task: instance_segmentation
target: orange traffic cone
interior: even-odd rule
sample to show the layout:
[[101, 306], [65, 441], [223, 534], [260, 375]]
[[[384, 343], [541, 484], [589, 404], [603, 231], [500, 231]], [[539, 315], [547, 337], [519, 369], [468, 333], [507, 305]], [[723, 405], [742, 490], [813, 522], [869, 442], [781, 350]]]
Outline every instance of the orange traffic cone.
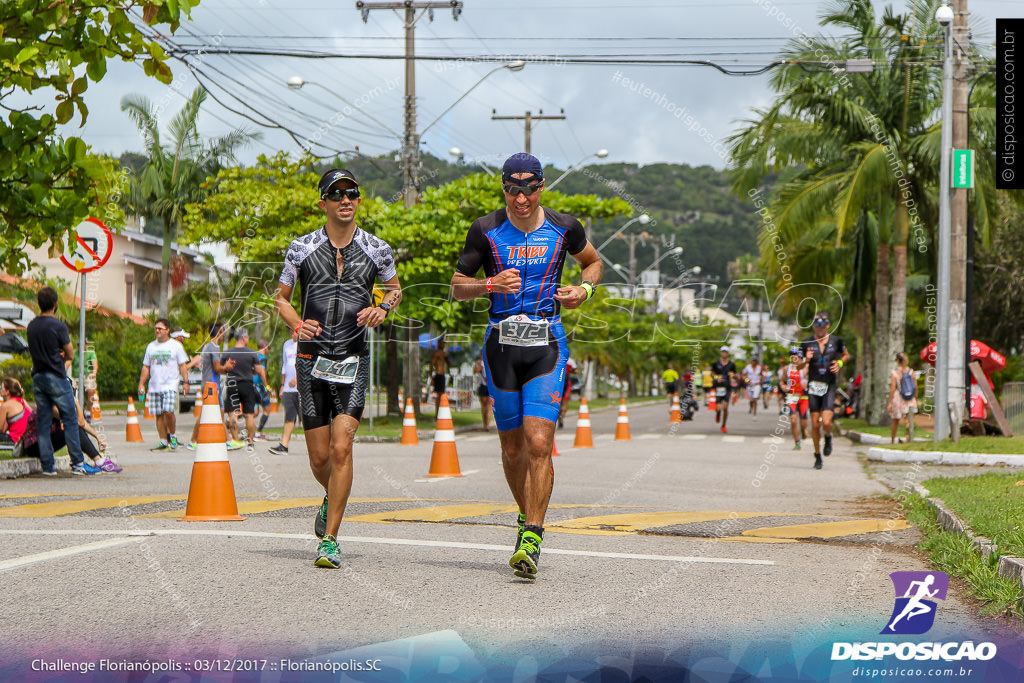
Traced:
[[678, 393], [674, 393], [670, 415], [670, 423], [680, 423], [683, 421], [681, 415], [681, 408]]
[[129, 396], [129, 402], [127, 410], [126, 431], [126, 441], [143, 443], [144, 439], [142, 435], [133, 398]]
[[717, 411], [716, 393], [716, 389], [712, 388], [709, 398], [708, 407], [709, 411]]
[[202, 388], [197, 388], [195, 401], [194, 406], [194, 416], [196, 419], [200, 419], [202, 408], [203, 403], [202, 394]]
[[144, 419], [154, 419], [155, 416], [150, 412], [150, 396], [148, 392], [145, 396], [144, 405]]
[[101, 405], [100, 404], [97, 391], [92, 391], [92, 401], [90, 409], [92, 420], [97, 422], [102, 421]]
[[626, 402], [625, 398], [621, 398], [619, 412], [614, 440], [619, 441], [631, 441]]
[[432, 455], [428, 477], [462, 477], [454, 437], [454, 429], [447, 394], [441, 393], [437, 417], [437, 424], [434, 437]]
[[417, 427], [415, 417], [415, 413], [411, 398], [408, 398], [406, 403], [403, 420], [403, 428], [400, 443], [400, 445], [418, 445]]
[[582, 396], [574, 444], [574, 448], [593, 448], [591, 428], [589, 417], [589, 412], [585, 397]]
[[553, 438], [553, 442], [552, 457], [556, 457], [560, 456], [560, 454], [557, 449], [557, 445]]
[[243, 517], [239, 516], [226, 447], [226, 433], [220, 409], [216, 384], [209, 382], [204, 387], [205, 393], [197, 438], [197, 442], [185, 515], [180, 521], [243, 521]]
[[277, 394], [272, 388], [268, 388], [268, 392], [269, 398], [270, 403], [268, 409], [268, 414], [275, 414], [279, 412], [279, 408]]

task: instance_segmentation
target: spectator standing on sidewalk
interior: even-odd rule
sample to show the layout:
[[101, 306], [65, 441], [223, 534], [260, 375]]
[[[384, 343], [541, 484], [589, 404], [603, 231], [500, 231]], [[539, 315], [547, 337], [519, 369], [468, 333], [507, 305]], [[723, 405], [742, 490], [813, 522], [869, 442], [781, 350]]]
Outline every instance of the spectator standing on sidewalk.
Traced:
[[53, 407], [57, 408], [65, 431], [68, 450], [72, 465], [72, 474], [79, 475], [87, 474], [77, 426], [77, 416], [71, 382], [67, 376], [65, 362], [73, 357], [74, 353], [67, 326], [55, 317], [59, 296], [52, 287], [43, 287], [36, 296], [41, 313], [31, 321], [27, 328], [27, 339], [33, 364], [32, 378], [36, 404], [39, 439], [39, 455], [44, 475], [52, 476], [56, 474], [53, 445], [50, 436], [50, 428], [53, 421]]
[[281, 442], [276, 446], [269, 448], [270, 452], [277, 454], [287, 454], [289, 447], [291, 436], [295, 427], [299, 410], [299, 396], [297, 387], [296, 362], [298, 331], [293, 329], [291, 333], [291, 338], [283, 343], [282, 372], [279, 398], [284, 410], [284, 426]]
[[161, 318], [156, 321], [154, 328], [156, 339], [147, 346], [145, 353], [138, 389], [141, 401], [146, 393], [148, 381], [148, 394], [151, 413], [155, 418], [161, 442], [150, 451], [161, 451], [177, 449], [178, 444], [176, 433], [176, 411], [178, 403], [179, 376], [186, 394], [189, 390], [187, 366], [189, 359], [181, 343], [170, 337], [171, 328], [168, 319]]
[[[914, 415], [917, 411], [917, 389], [915, 372], [909, 366], [908, 358], [905, 353], [900, 352], [895, 355], [896, 365], [890, 376], [890, 385], [887, 411], [891, 419], [891, 442], [896, 444], [899, 425], [903, 418], [908, 418], [908, 442], [912, 434], [910, 423], [914, 419]], [[898, 442], [903, 443], [902, 438]]]
[[[253, 379], [257, 401], [255, 412], [260, 421], [256, 427], [255, 440], [262, 441], [268, 441], [267, 435], [263, 431], [269, 418], [270, 397], [268, 385], [259, 374], [254, 374]], [[257, 343], [258, 364], [263, 367], [265, 372], [268, 367], [268, 354], [270, 342], [262, 337]]]

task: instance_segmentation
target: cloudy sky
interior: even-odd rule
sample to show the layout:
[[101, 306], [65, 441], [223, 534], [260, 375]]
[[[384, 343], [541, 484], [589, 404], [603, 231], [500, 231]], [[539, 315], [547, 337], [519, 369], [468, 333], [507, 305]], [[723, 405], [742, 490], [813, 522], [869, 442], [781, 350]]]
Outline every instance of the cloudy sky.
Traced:
[[[422, 136], [422, 149], [444, 158], [453, 145], [462, 149], [468, 161], [494, 165], [523, 146], [522, 121], [491, 121], [492, 109], [500, 115], [556, 114], [563, 110], [566, 120], [540, 122], [533, 132], [533, 150], [544, 162], [565, 168], [602, 148], [610, 151], [607, 161], [683, 163], [724, 167], [720, 140], [732, 133], [752, 109], [770, 103], [769, 75], [730, 76], [708, 66], [592, 65], [564, 63], [565, 56], [708, 60], [734, 71], [751, 71], [769, 63], [790, 37], [821, 33], [817, 18], [830, 3], [820, 0], [638, 0], [634, 2], [563, 0], [467, 0], [457, 22], [449, 9], [435, 9], [433, 22], [424, 15], [417, 25], [417, 55], [452, 58], [446, 61], [417, 62], [418, 130], [437, 120]], [[403, 61], [366, 57], [404, 54], [401, 17], [389, 10], [373, 10], [364, 24], [353, 0], [204, 0], [171, 40], [182, 47], [242, 47], [294, 53], [342, 53], [348, 58], [307, 59], [298, 57], [215, 54], [189, 57], [202, 81], [223, 104], [210, 101], [200, 123], [204, 136], [220, 135], [239, 125], [263, 132], [263, 140], [242, 153], [243, 162], [252, 162], [259, 153], [302, 150], [285, 129], [323, 155], [357, 149], [372, 155], [399, 149], [403, 118]], [[171, 61], [176, 78], [172, 88], [145, 77], [137, 64], [111, 63], [106, 80], [88, 89], [89, 120], [83, 129], [68, 127], [101, 152], [142, 151], [139, 136], [119, 105], [124, 94], [141, 92], [162, 109], [161, 119], [169, 119], [199, 81], [181, 62]], [[969, 0], [976, 43], [992, 44], [996, 17], [1024, 16], [1021, 0]], [[516, 73], [500, 68], [501, 61], [524, 56], [547, 58]], [[298, 91], [285, 82], [294, 75], [311, 82]], [[490, 75], [442, 117], [444, 111], [493, 69]], [[457, 60], [481, 56], [497, 57], [495, 64]], [[279, 129], [261, 127], [242, 117], [242, 113]]]

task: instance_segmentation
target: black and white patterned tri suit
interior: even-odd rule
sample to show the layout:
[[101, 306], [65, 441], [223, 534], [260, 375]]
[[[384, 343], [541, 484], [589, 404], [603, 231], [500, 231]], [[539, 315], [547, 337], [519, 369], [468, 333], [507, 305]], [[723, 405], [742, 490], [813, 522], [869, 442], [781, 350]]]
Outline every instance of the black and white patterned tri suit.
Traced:
[[[324, 227], [292, 241], [288, 249], [280, 282], [289, 287], [300, 286], [301, 319], [316, 320], [321, 326], [320, 336], [298, 342], [296, 357], [296, 375], [303, 429], [312, 429], [330, 424], [335, 416], [343, 414], [360, 419], [365, 401], [369, 370], [369, 353], [366, 341], [366, 327], [357, 325], [358, 311], [373, 305], [372, 291], [376, 278], [386, 282], [397, 275], [391, 246], [357, 226], [351, 242], [340, 250], [332, 245]], [[311, 375], [315, 360], [321, 356], [333, 360], [341, 360], [352, 355], [360, 357], [355, 383], [346, 385], [327, 382]], [[339, 250], [342, 266], [339, 278]]]

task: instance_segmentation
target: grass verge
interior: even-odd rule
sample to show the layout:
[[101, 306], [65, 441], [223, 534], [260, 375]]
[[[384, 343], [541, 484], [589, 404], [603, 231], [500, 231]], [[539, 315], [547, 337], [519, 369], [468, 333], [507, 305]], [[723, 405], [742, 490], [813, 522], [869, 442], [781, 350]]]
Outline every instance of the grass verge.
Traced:
[[968, 525], [975, 533], [990, 539], [999, 547], [1001, 554], [1024, 558], [1024, 523], [1019, 512], [1024, 508], [1024, 472], [990, 473], [974, 476], [949, 478], [941, 477], [928, 480], [922, 484], [932, 495], [945, 501]]
[[982, 559], [966, 536], [946, 531], [939, 526], [934, 512], [923, 499], [915, 495], [908, 498], [906, 510], [907, 519], [917, 527], [922, 535], [922, 541], [917, 545], [918, 549], [927, 554], [935, 567], [951, 576], [959, 577], [969, 585], [973, 596], [982, 602], [982, 613], [1014, 619], [1019, 624], [1024, 615], [1021, 602], [1024, 595], [1020, 582], [998, 576], [998, 558], [994, 555], [987, 561]]
[[912, 450], [916, 451], [990, 454], [1007, 455], [1024, 455], [1024, 436], [1005, 437], [997, 436], [964, 436], [958, 443], [946, 440], [937, 443], [929, 441], [890, 445], [886, 443], [883, 447], [901, 450]]

